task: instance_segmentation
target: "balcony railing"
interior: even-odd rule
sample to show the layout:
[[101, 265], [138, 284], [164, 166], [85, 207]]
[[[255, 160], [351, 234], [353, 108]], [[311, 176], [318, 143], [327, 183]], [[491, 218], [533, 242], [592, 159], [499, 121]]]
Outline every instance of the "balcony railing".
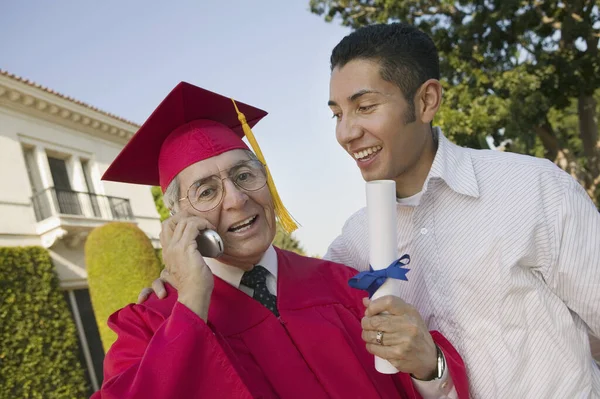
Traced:
[[90, 193], [59, 189], [52, 187], [37, 193], [31, 199], [33, 205], [36, 218], [38, 222], [56, 215], [76, 215], [89, 218], [98, 218], [108, 220], [129, 220], [133, 219], [133, 215], [130, 204], [129, 199], [101, 195]]

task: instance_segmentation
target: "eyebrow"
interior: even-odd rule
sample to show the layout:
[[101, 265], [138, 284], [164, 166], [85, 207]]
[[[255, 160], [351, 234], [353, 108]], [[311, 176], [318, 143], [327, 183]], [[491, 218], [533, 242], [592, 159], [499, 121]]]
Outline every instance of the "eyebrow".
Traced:
[[[230, 171], [244, 165], [245, 164], [250, 161], [252, 161], [252, 159], [248, 159], [244, 160], [241, 160], [232, 165], [228, 168], [227, 169], [219, 170], [219, 173], [225, 171]], [[197, 186], [201, 185], [207, 180], [211, 179], [211, 178], [216, 175], [214, 174], [198, 179], [193, 182], [191, 186]]]
[[[367, 94], [383, 94], [380, 92], [375, 90], [369, 89], [362, 89], [351, 95], [348, 99], [351, 103], [355, 101], [362, 96], [366, 95]], [[338, 105], [335, 101], [331, 100], [328, 101], [328, 106], [336, 106]]]

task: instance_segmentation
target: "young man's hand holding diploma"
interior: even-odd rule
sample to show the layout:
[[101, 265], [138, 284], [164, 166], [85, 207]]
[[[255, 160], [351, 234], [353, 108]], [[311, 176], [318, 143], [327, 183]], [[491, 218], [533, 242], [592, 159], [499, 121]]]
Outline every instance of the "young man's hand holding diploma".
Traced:
[[[401, 372], [409, 373], [419, 380], [428, 380], [435, 373], [437, 366], [437, 348], [422, 318], [415, 308], [396, 296], [389, 295], [373, 300], [364, 297], [363, 302], [367, 308], [361, 323], [363, 330], [362, 337], [366, 343], [366, 348], [370, 353], [388, 361]], [[378, 332], [380, 337], [380, 343], [377, 342]]]

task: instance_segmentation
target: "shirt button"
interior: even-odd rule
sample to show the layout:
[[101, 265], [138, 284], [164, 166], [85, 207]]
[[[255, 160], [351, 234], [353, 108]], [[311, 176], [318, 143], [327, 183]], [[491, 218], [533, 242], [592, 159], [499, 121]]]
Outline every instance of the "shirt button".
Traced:
[[429, 231], [425, 228], [422, 228], [420, 231], [420, 232], [422, 235], [426, 235], [428, 232]]

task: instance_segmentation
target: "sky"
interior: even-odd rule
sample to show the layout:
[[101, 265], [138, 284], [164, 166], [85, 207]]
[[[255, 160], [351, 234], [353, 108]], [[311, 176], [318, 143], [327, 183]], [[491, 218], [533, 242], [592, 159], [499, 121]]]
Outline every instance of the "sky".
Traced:
[[1, 0], [0, 5], [0, 68], [137, 123], [141, 124], [176, 84], [185, 81], [266, 110], [270, 113], [253, 130], [262, 149], [284, 204], [302, 226], [294, 234], [309, 255], [323, 256], [349, 216], [365, 205], [365, 184], [354, 161], [336, 142], [333, 117], [327, 105], [329, 89], [329, 58], [331, 50], [350, 31], [338, 22], [326, 23], [323, 18], [310, 13], [307, 0], [138, 1]]

